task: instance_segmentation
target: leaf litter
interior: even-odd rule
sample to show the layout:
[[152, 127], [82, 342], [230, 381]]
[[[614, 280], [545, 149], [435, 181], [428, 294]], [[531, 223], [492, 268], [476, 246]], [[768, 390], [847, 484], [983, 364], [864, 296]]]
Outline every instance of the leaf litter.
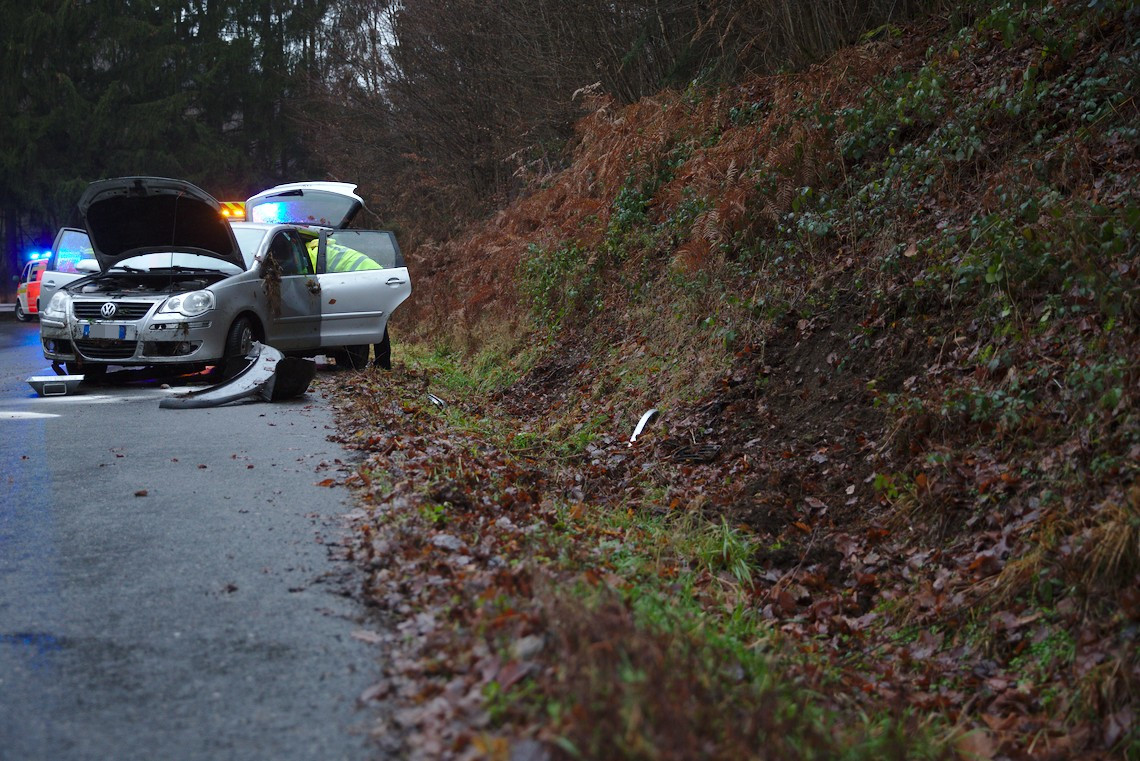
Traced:
[[[1087, 129], [1073, 115], [1105, 87], [1076, 77], [1136, 48], [1134, 8], [1064, 2], [1038, 20], [1003, 4], [973, 21], [971, 36], [868, 43], [802, 75], [758, 79], [696, 104], [672, 93], [621, 111], [606, 105], [584, 121], [577, 163], [464, 240], [432, 249], [434, 272], [413, 315], [421, 338], [449, 331], [450, 314], [491, 315], [467, 325], [468, 339], [491, 318], [511, 321], [512, 288], [490, 288], [479, 249], [501, 258], [493, 269], [511, 273], [536, 234], [607, 246], [607, 202], [635, 168], [611, 158], [672, 151], [669, 136], [708, 128], [719, 141], [689, 154], [651, 206], [664, 231], [688, 184], [733, 202], [668, 263], [680, 272], [731, 272], [711, 251], [731, 233], [769, 235], [790, 211], [795, 183], [829, 188], [825, 164], [868, 173], [930, 138], [952, 112], [922, 124], [919, 92], [907, 83], [896, 98], [918, 102], [898, 143], [877, 145], [873, 131], [861, 159], [835, 148], [859, 129], [818, 142], [808, 128], [776, 129], [790, 113], [865, 115], [874, 93], [934, 70], [964, 115], [975, 102], [1006, 109], [1013, 100], [994, 100], [1009, 72], [1019, 72], [1021, 91], [1051, 109], [1026, 120], [987, 115], [979, 159], [933, 163], [931, 191], [899, 211], [899, 234], [860, 238], [845, 218], [823, 251], [796, 251], [811, 267], [768, 270], [773, 283], [805, 298], [723, 338], [724, 354], [684, 368], [636, 314], [623, 283], [597, 293], [608, 309], [543, 339], [536, 361], [492, 395], [446, 386], [426, 368], [346, 375], [337, 392], [341, 441], [362, 457], [345, 479], [362, 504], [343, 552], [366, 571], [360, 594], [394, 622], [389, 673], [362, 698], [395, 705], [377, 730], [413, 758], [696, 757], [827, 758], [860, 730], [856, 716], [893, 716], [905, 735], [917, 716], [938, 718], [936, 753], [965, 758], [1119, 758], [1137, 754], [1135, 707], [1140, 684], [1140, 502], [1137, 403], [1136, 220], [1120, 222], [1135, 205], [1140, 156], [1135, 131]], [[651, 574], [712, 621], [740, 611], [758, 621], [750, 648], [709, 664], [693, 645], [698, 636], [675, 622], [647, 631], [644, 567], [624, 564], [631, 549], [651, 546], [653, 521], [690, 521], [719, 543], [695, 560], [660, 550]], [[1052, 283], [1047, 266], [1006, 278], [1018, 246], [1086, 234], [1056, 221], [1082, 198], [1096, 198], [1091, 246], [1110, 253], [1077, 267], [1115, 295], [1111, 304], [1076, 278]], [[1003, 194], [1018, 182], [1061, 185], [1071, 205], [1050, 214], [1025, 200], [1023, 224], [1001, 239]], [[1056, 52], [1034, 40], [1071, 31], [1073, 50], [1051, 62], [1053, 89], [1023, 87], [1035, 57]], [[782, 699], [806, 693], [838, 720], [830, 733], [788, 715]], [[733, 125], [730, 108], [759, 99], [774, 104], [763, 124]], [[775, 191], [768, 201], [750, 196], [764, 177], [740, 171], [750, 153], [764, 157]], [[767, 692], [751, 659], [760, 655], [795, 693]], [[1136, 120], [1137, 102], [1124, 98], [1102, 119]], [[661, 416], [629, 446], [629, 431], [650, 406]], [[881, 757], [908, 757], [907, 737], [887, 738]], [[660, 254], [652, 248], [630, 254], [623, 277]], [[972, 257], [992, 242], [994, 256], [975, 272]], [[945, 294], [923, 288], [952, 269]], [[961, 301], [972, 276], [980, 301]], [[828, 106], [812, 112], [796, 89]], [[1035, 32], [1010, 40], [1018, 22]]]

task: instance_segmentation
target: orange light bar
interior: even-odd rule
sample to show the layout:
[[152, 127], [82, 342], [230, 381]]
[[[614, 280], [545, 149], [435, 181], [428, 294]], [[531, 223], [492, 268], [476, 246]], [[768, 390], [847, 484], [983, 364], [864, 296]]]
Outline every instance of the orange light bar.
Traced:
[[222, 216], [232, 220], [241, 221], [245, 221], [245, 206], [244, 202], [233, 202], [221, 201], [220, 204]]

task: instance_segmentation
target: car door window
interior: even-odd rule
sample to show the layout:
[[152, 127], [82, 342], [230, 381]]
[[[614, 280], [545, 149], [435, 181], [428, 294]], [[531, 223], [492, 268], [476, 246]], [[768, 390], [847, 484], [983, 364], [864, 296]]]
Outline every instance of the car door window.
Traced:
[[[315, 261], [317, 272], [322, 274], [331, 273], [357, 272], [404, 267], [405, 264], [394, 234], [388, 231], [366, 230], [337, 230], [322, 232]], [[314, 240], [309, 246], [319, 243]]]
[[46, 265], [46, 261], [37, 261], [29, 263], [29, 264], [25, 274], [25, 279], [28, 284], [33, 283], [40, 279]]
[[287, 233], [280, 233], [275, 236], [270, 245], [268, 253], [270, 257], [279, 267], [281, 276], [311, 274], [312, 270], [306, 253], [299, 239], [294, 235]]
[[76, 229], [65, 229], [60, 232], [57, 246], [53, 251], [47, 269], [53, 271], [69, 274], [80, 274], [76, 266], [80, 261], [94, 260], [94, 252], [86, 232]]

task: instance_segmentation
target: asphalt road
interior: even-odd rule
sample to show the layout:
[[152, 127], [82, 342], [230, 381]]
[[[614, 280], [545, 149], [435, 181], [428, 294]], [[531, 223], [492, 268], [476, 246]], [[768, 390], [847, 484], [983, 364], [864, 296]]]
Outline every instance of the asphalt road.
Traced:
[[93, 387], [76, 396], [38, 398], [24, 380], [28, 375], [51, 374], [38, 348], [38, 325], [0, 318], [0, 761], [95, 759], [255, 759], [328, 761], [376, 755], [366, 735], [371, 716], [355, 703], [378, 673], [375, 650], [352, 633], [376, 627], [341, 591], [352, 569], [331, 557], [343, 530], [337, 517], [349, 509], [345, 490], [314, 485], [334, 472], [319, 467], [347, 455], [326, 439], [333, 420], [319, 393], [291, 403], [254, 403], [204, 410], [163, 410], [157, 404], [167, 391], [155, 383]]

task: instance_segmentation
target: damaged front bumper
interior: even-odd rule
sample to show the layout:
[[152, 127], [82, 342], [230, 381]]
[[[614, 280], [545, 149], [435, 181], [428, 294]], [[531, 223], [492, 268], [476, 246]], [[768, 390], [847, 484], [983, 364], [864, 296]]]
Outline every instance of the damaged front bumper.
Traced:
[[41, 343], [45, 358], [57, 362], [74, 362], [125, 365], [154, 365], [194, 363], [207, 364], [217, 361], [224, 353], [225, 338], [208, 318], [182, 321], [70, 321], [66, 323], [53, 320], [41, 321]]

